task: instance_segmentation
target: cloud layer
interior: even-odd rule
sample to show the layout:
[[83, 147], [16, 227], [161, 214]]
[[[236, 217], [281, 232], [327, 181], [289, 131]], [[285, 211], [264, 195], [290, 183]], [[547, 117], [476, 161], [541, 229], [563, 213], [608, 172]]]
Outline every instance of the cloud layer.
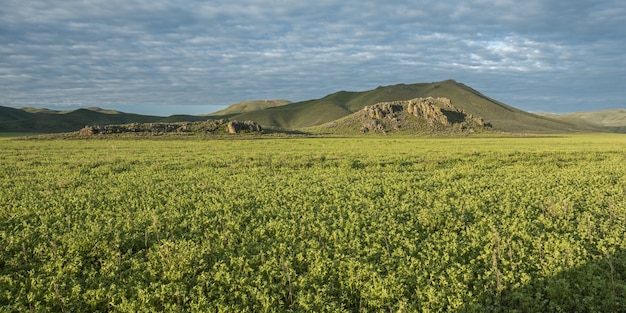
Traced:
[[381, 85], [435, 81], [454, 78], [492, 97], [525, 110], [560, 112], [626, 107], [626, 60], [623, 56], [626, 46], [626, 2], [609, 0], [592, 1], [508, 0], [437, 1], [275, 0], [210, 1], [138, 0], [84, 0], [80, 1], [4, 0], [0, 17], [0, 105], [17, 107], [98, 106], [134, 110], [142, 106], [158, 113], [207, 113], [242, 100], [280, 98], [296, 101], [320, 97], [338, 90], [366, 90]]

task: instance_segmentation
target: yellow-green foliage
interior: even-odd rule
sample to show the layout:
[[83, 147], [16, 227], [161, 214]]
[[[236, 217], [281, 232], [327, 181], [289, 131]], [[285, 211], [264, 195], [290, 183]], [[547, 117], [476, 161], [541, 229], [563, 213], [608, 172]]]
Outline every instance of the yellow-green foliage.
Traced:
[[0, 306], [7, 311], [91, 312], [96, 311], [144, 312], [165, 311], [222, 312], [341, 311], [349, 312], [514, 311], [521, 312], [626, 311], [626, 136], [595, 135], [547, 138], [504, 138], [410, 139], [404, 138], [300, 139], [195, 141], [151, 140], [0, 141]]

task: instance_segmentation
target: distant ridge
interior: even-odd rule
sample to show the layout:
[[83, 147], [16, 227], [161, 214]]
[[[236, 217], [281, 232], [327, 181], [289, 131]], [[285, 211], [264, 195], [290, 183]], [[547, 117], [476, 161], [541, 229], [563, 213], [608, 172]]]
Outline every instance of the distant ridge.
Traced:
[[559, 114], [543, 113], [537, 113], [540, 115], [565, 122], [572, 123], [602, 130], [620, 133], [626, 133], [626, 109], [614, 109], [610, 110], [602, 110], [586, 112], [579, 112]]
[[99, 108], [100, 107], [89, 107], [85, 109], [92, 111], [107, 114], [123, 114], [123, 112], [115, 110]]
[[598, 112], [591, 115], [560, 116], [531, 114], [488, 97], [470, 87], [452, 80], [438, 82], [381, 86], [372, 90], [356, 92], [342, 91], [330, 94], [322, 98], [293, 103], [285, 100], [264, 100], [240, 102], [220, 111], [207, 115], [174, 115], [167, 117], [133, 114], [94, 107], [68, 111], [59, 111], [32, 108], [18, 109], [0, 106], [0, 132], [56, 133], [77, 131], [87, 125], [103, 125], [137, 123], [171, 123], [201, 121], [225, 118], [231, 120], [254, 121], [264, 128], [300, 132], [332, 122], [345, 123], [343, 119], [369, 106], [387, 102], [402, 101], [419, 98], [446, 98], [459, 110], [468, 115], [479, 117], [495, 131], [521, 133], [529, 132], [540, 133], [592, 132], [603, 131], [626, 132], [626, 118], [618, 118], [626, 111]]
[[31, 113], [22, 109], [17, 109], [8, 107], [4, 107], [0, 106], [0, 123], [5, 122], [17, 121], [21, 120], [25, 120], [33, 118], [34, 114]]
[[46, 109], [36, 109], [30, 108], [18, 109], [0, 106], [0, 132], [19, 132], [42, 133], [54, 133], [78, 131], [86, 125], [97, 125], [162, 122], [199, 121], [213, 119], [212, 117], [190, 116], [186, 115], [165, 117], [135, 114], [103, 109], [95, 107], [64, 111], [58, 111]]
[[265, 109], [273, 107], [281, 106], [292, 103], [287, 100], [255, 100], [253, 101], [244, 101], [231, 105], [224, 109], [210, 114], [208, 115], [215, 116], [224, 116], [243, 113], [247, 112], [251, 112]]

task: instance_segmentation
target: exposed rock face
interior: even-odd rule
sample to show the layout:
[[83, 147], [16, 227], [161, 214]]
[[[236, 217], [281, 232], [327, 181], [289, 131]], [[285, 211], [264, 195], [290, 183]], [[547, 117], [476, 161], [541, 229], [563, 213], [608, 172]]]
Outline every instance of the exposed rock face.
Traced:
[[91, 126], [86, 126], [78, 132], [80, 135], [89, 136], [99, 134], [143, 133], [154, 134], [195, 132], [214, 133], [222, 131], [230, 133], [249, 132], [262, 132], [261, 126], [255, 122], [251, 121], [240, 122], [238, 121], [229, 121], [225, 119], [211, 120], [197, 122], [160, 123], [136, 123], [115, 125]]
[[407, 112], [417, 117], [425, 119], [432, 123], [436, 122], [446, 126], [450, 126], [451, 124], [446, 115], [442, 111], [441, 107], [438, 106], [434, 103], [438, 101], [443, 104], [449, 104], [449, 100], [445, 98], [440, 98], [436, 99], [430, 98], [422, 99], [420, 101], [408, 101], [407, 108]]
[[363, 108], [364, 116], [377, 121], [383, 121], [378, 123], [373, 123], [370, 121], [365, 122], [361, 128], [361, 132], [385, 132], [384, 124], [390, 125], [394, 130], [400, 128], [400, 121], [402, 115], [407, 113], [425, 121], [431, 127], [450, 127], [455, 126], [462, 129], [469, 126], [484, 127], [488, 126], [482, 118], [473, 116], [458, 108], [454, 107], [449, 99], [445, 98], [418, 98], [406, 101], [383, 102]]
[[380, 123], [378, 119], [373, 119], [363, 124], [360, 130], [361, 133], [373, 132], [377, 132], [386, 133], [386, 131], [384, 125]]
[[394, 102], [387, 102], [385, 103], [381, 103], [363, 108], [368, 114], [370, 118], [379, 120], [385, 117], [404, 110], [404, 108], [401, 104]]
[[258, 132], [262, 131], [262, 130], [261, 126], [257, 123], [253, 121], [248, 121], [242, 122], [234, 120], [229, 122], [228, 122], [227, 126], [228, 128], [228, 132], [231, 134], [236, 134], [243, 131], [246, 132]]
[[79, 134], [83, 136], [90, 136], [95, 134], [93, 126], [85, 126], [85, 127], [79, 130]]

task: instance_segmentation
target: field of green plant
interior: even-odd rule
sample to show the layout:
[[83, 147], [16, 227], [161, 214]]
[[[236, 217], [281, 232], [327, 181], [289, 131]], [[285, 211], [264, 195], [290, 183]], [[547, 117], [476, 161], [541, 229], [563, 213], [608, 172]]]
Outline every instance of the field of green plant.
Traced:
[[569, 312], [626, 312], [626, 135], [577, 135], [565, 137], [509, 138], [322, 138], [229, 140], [0, 140], [0, 306], [4, 312], [149, 312], [160, 311], [189, 312]]

